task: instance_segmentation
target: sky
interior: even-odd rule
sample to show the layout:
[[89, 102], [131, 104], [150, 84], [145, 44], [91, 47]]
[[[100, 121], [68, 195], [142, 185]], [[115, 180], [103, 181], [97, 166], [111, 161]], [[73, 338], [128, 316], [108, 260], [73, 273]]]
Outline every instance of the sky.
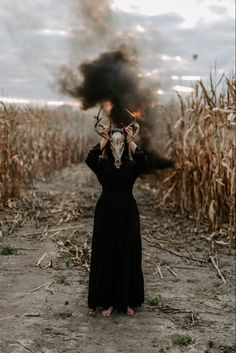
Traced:
[[198, 22], [203, 20], [208, 22], [213, 21], [217, 21], [223, 15], [226, 17], [234, 14], [235, 2], [230, 0], [206, 0], [208, 1], [200, 0], [166, 0], [162, 1], [148, 0], [113, 0], [113, 7], [119, 9], [123, 11], [134, 13], [144, 14], [148, 16], [159, 15], [164, 15], [171, 12], [178, 14], [184, 19], [182, 26], [186, 28], [194, 26]]
[[[139, 53], [139, 77], [148, 77], [158, 82], [157, 94], [164, 95], [174, 90], [191, 91], [194, 81], [200, 78], [207, 79], [210, 70], [216, 66], [218, 74], [232, 72], [235, 66], [235, 4], [233, 0], [112, 0], [112, 14], [116, 36], [125, 37], [127, 33], [132, 36]], [[15, 98], [27, 100], [44, 100], [60, 102], [69, 99], [58, 92], [55, 87], [55, 74], [61, 65], [71, 66], [80, 64], [83, 60], [95, 58], [101, 51], [106, 49], [107, 41], [102, 39], [95, 44], [84, 40], [88, 28], [84, 25], [81, 12], [73, 12], [70, 4], [87, 0], [0, 0], [0, 97]]]

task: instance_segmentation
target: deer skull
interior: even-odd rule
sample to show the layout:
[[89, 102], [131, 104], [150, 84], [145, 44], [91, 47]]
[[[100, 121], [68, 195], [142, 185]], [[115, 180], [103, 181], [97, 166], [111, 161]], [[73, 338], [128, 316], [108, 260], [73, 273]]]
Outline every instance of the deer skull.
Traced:
[[124, 151], [125, 145], [125, 135], [122, 129], [113, 129], [110, 138], [110, 146], [112, 154], [114, 158], [114, 164], [117, 169], [119, 169], [121, 165], [121, 158]]
[[[115, 128], [111, 129], [111, 122], [110, 125], [110, 129], [109, 136], [104, 135], [103, 133], [99, 132], [98, 127], [100, 126], [104, 128], [105, 127], [103, 124], [99, 124], [102, 119], [101, 117], [99, 120], [99, 116], [102, 109], [102, 106], [99, 111], [97, 116], [95, 116], [95, 117], [97, 121], [95, 125], [95, 130], [101, 137], [109, 139], [111, 151], [114, 158], [114, 164], [117, 169], [119, 169], [121, 165], [121, 160], [125, 147], [125, 143], [131, 141], [126, 141], [126, 136], [124, 128]], [[126, 127], [132, 127], [136, 130], [135, 131], [131, 140], [138, 134], [139, 130], [139, 126], [135, 119], [130, 112], [126, 109], [126, 110], [134, 119], [134, 121]]]

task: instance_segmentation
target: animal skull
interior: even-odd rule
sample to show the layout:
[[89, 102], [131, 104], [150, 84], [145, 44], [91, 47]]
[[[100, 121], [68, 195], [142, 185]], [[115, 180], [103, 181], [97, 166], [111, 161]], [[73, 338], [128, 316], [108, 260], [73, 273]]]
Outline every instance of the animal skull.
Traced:
[[115, 129], [115, 131], [112, 131], [112, 133], [110, 137], [110, 146], [114, 160], [114, 164], [117, 169], [119, 169], [121, 165], [121, 158], [124, 151], [125, 145], [125, 136], [123, 131], [121, 130], [123, 129]]
[[[115, 128], [111, 129], [111, 122], [110, 125], [110, 130], [109, 135], [108, 137], [102, 133], [98, 131], [98, 126], [105, 128], [104, 124], [99, 124], [102, 119], [101, 117], [99, 120], [99, 116], [102, 109], [102, 106], [99, 111], [97, 116], [94, 117], [98, 120], [97, 121], [95, 125], [95, 130], [100, 136], [104, 138], [104, 137], [110, 140], [110, 146], [112, 154], [114, 158], [114, 164], [117, 169], [119, 169], [121, 165], [121, 160], [125, 147], [125, 142], [129, 142], [131, 141], [126, 141], [126, 137], [124, 128]], [[132, 114], [126, 109], [126, 110], [135, 120], [130, 124], [126, 127], [134, 127], [135, 131], [131, 140], [138, 134], [139, 130], [139, 126]]]

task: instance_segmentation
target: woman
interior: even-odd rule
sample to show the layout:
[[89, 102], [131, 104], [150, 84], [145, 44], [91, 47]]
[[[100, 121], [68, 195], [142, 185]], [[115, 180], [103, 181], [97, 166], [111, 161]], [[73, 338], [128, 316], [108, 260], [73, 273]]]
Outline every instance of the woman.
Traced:
[[[110, 141], [106, 138], [102, 138], [100, 142], [91, 149], [88, 154], [85, 162], [96, 175], [102, 187], [102, 193], [95, 208], [89, 281], [88, 298], [88, 307], [94, 310], [98, 307], [103, 307], [102, 316], [109, 317], [116, 308], [118, 312], [123, 312], [130, 316], [134, 315], [134, 308], [141, 305], [144, 301], [144, 282], [142, 268], [142, 248], [140, 232], [140, 224], [139, 213], [136, 201], [132, 193], [133, 185], [137, 177], [145, 171], [147, 167], [147, 158], [143, 151], [132, 141], [133, 133], [131, 126], [123, 129], [125, 129], [127, 136], [127, 141], [122, 157], [122, 164], [118, 170], [114, 165], [114, 159], [110, 147]], [[105, 147], [107, 158], [102, 160], [100, 157]], [[103, 133], [108, 137], [109, 127], [103, 127]], [[133, 160], [129, 159], [128, 149], [131, 149]]]

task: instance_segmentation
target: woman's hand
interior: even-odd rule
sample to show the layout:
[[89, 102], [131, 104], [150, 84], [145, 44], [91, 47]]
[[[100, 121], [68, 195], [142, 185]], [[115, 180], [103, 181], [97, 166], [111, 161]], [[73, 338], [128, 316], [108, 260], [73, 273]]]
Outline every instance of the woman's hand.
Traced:
[[109, 136], [110, 126], [108, 125], [109, 126], [104, 126], [103, 124], [103, 129], [102, 133], [105, 137], [109, 138]]
[[128, 143], [130, 141], [132, 141], [133, 135], [133, 129], [130, 127], [124, 127], [125, 132], [126, 131]]
[[124, 128], [127, 134], [127, 139], [130, 150], [131, 148], [132, 153], [134, 153], [137, 146], [133, 140], [132, 141], [133, 137], [133, 129], [130, 127], [126, 127]]

